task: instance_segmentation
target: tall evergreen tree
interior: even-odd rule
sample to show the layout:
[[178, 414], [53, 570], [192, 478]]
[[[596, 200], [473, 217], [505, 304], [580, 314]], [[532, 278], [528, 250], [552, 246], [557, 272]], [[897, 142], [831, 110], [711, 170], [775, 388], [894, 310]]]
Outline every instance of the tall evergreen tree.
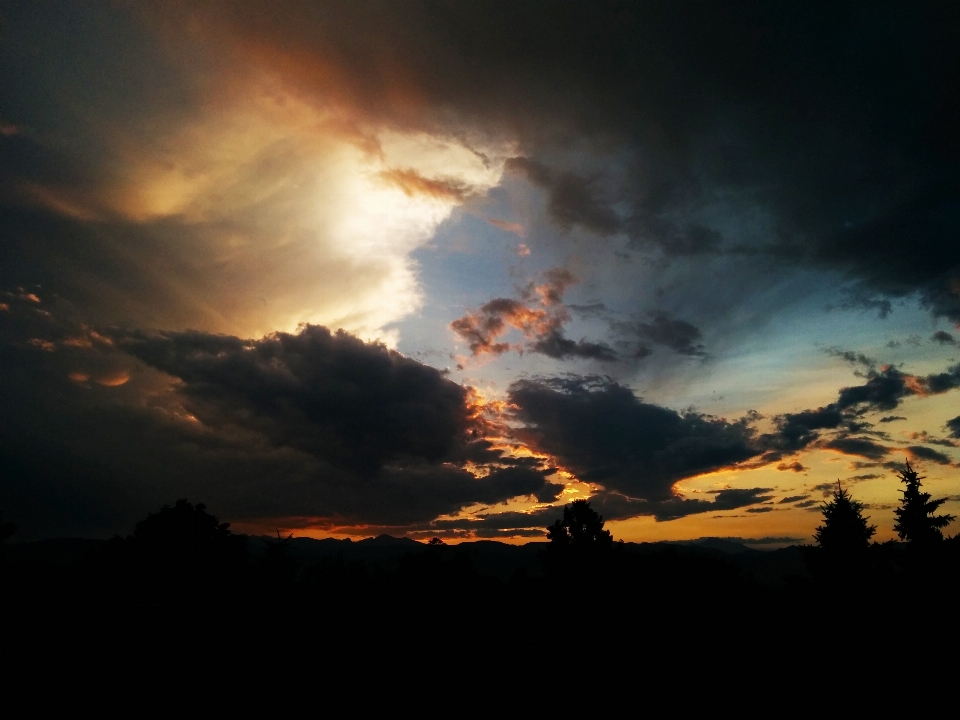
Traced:
[[816, 529], [815, 538], [820, 547], [829, 552], [841, 554], [848, 554], [865, 550], [869, 545], [870, 539], [876, 531], [876, 526], [867, 525], [869, 518], [862, 515], [863, 504], [852, 499], [847, 491], [843, 489], [838, 478], [838, 485], [831, 501], [822, 506], [824, 523]]
[[948, 498], [931, 499], [931, 494], [921, 491], [922, 479], [907, 461], [904, 469], [899, 472], [900, 481], [906, 484], [906, 488], [900, 491], [903, 495], [900, 505], [895, 511], [897, 519], [894, 528], [900, 538], [913, 544], [927, 544], [943, 541], [942, 529], [956, 518], [951, 515], [934, 515], [938, 509]]

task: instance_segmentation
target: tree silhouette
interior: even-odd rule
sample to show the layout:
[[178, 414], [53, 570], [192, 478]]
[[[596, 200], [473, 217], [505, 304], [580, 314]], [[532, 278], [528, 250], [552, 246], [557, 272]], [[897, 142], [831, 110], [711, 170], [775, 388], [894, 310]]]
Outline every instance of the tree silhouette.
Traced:
[[830, 502], [822, 504], [823, 524], [816, 529], [815, 538], [819, 546], [828, 552], [838, 554], [851, 554], [868, 549], [871, 537], [876, 533], [876, 526], [867, 525], [869, 518], [862, 515], [863, 504], [852, 499], [847, 491], [843, 489], [838, 478], [838, 486]]
[[931, 499], [930, 493], [921, 492], [922, 479], [907, 461], [904, 468], [898, 474], [901, 482], [905, 483], [906, 488], [900, 491], [903, 495], [900, 505], [895, 511], [897, 519], [894, 528], [901, 539], [917, 545], [935, 543], [943, 540], [942, 529], [956, 518], [951, 515], [937, 515], [933, 514], [948, 498]]
[[158, 512], [137, 523], [132, 538], [134, 551], [139, 562], [148, 570], [175, 574], [214, 573], [237, 568], [247, 563], [246, 541], [244, 537], [233, 535], [229, 529], [229, 523], [220, 523], [218, 518], [206, 512], [206, 506], [200, 502], [194, 506], [185, 499], [179, 499], [173, 507], [165, 506]]
[[577, 500], [563, 508], [563, 516], [547, 527], [547, 536], [550, 542], [538, 555], [548, 576], [566, 577], [572, 574], [589, 576], [603, 571], [611, 559], [613, 540], [611, 533], [605, 530], [602, 516], [592, 509], [588, 500]]
[[258, 563], [258, 568], [264, 575], [279, 578], [292, 578], [297, 570], [297, 560], [291, 556], [289, 547], [293, 539], [292, 533], [285, 537], [280, 536], [279, 528], [276, 528], [277, 539], [265, 538], [266, 544], [265, 553]]
[[563, 508], [563, 517], [547, 527], [547, 536], [550, 540], [552, 547], [572, 549], [576, 552], [603, 550], [612, 547], [613, 541], [611, 533], [605, 530], [602, 516], [594, 511], [587, 500], [577, 500]]

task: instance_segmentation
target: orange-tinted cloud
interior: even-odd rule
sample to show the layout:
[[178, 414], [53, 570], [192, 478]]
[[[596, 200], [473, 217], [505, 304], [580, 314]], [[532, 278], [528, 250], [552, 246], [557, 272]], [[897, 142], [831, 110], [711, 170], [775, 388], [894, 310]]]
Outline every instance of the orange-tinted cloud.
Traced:
[[107, 387], [117, 387], [126, 384], [130, 379], [129, 373], [121, 370], [96, 378], [96, 382], [101, 385]]
[[462, 182], [451, 178], [439, 179], [433, 179], [425, 177], [413, 169], [391, 169], [379, 172], [378, 177], [403, 191], [409, 197], [418, 196], [454, 203], [460, 203], [471, 194], [471, 188]]
[[[573, 341], [564, 336], [563, 327], [571, 318], [562, 301], [563, 295], [569, 286], [577, 281], [574, 275], [564, 268], [553, 268], [544, 273], [545, 282], [538, 284], [532, 282], [520, 291], [524, 301], [506, 298], [496, 298], [483, 305], [478, 311], [468, 313], [451, 323], [450, 328], [467, 342], [473, 356], [485, 354], [500, 355], [511, 349], [511, 344], [498, 340], [512, 329], [518, 330], [530, 341], [527, 350], [558, 359], [575, 358], [612, 362], [619, 360], [616, 352], [606, 344], [589, 342], [585, 340]], [[516, 346], [519, 352], [524, 351], [524, 346]]]
[[468, 343], [472, 354], [476, 356], [486, 353], [498, 355], [510, 349], [510, 344], [496, 341], [512, 328], [521, 331], [527, 339], [544, 335], [563, 324], [569, 318], [565, 312], [551, 313], [546, 310], [527, 306], [520, 301], [506, 298], [496, 298], [483, 305], [477, 312], [469, 313], [451, 323], [451, 328]]
[[[527, 238], [526, 229], [522, 224], [508, 221], [485, 217], [486, 222], [502, 230], [515, 234], [523, 239]], [[518, 247], [527, 249], [526, 253], [518, 252], [518, 254], [525, 255], [529, 255], [529, 250], [523, 243]]]
[[565, 268], [556, 267], [546, 271], [545, 275], [546, 281], [539, 285], [533, 286], [533, 291], [538, 297], [544, 306], [550, 306], [560, 304], [563, 296], [568, 288], [577, 282], [577, 278]]
[[37, 347], [43, 350], [48, 352], [52, 352], [55, 348], [55, 344], [53, 342], [39, 338], [33, 338], [28, 341], [31, 346]]

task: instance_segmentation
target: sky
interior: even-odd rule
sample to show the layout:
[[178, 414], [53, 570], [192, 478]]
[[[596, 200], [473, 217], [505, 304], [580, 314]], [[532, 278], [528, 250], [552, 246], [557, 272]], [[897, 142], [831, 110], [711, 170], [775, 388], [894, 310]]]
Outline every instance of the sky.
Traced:
[[381, 534], [520, 542], [541, 538], [563, 504], [587, 497], [618, 539], [633, 541], [735, 536], [759, 547], [809, 541], [838, 479], [864, 505], [880, 541], [892, 539], [899, 470], [911, 462], [949, 513], [960, 508], [960, 6], [954, 3], [589, 2], [133, 2], [0, 3], [0, 509], [19, 526], [17, 539], [125, 534], [146, 514], [181, 497], [204, 503], [236, 531], [359, 538]]

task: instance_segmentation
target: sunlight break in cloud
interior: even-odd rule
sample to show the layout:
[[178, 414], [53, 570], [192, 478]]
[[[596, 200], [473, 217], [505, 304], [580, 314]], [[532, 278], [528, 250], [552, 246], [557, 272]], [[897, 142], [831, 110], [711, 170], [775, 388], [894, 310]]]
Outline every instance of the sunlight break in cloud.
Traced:
[[487, 166], [474, 151], [442, 138], [386, 132], [377, 135], [380, 152], [372, 153], [324, 129], [320, 112], [286, 97], [282, 104], [264, 97], [257, 106], [214, 113], [170, 141], [174, 151], [141, 159], [132, 181], [118, 193], [116, 204], [123, 213], [144, 222], [174, 218], [199, 230], [207, 251], [205, 260], [227, 269], [230, 299], [206, 294], [201, 301], [224, 320], [213, 329], [257, 336], [275, 330], [291, 330], [301, 323], [320, 323], [395, 344], [397, 331], [384, 331], [385, 326], [416, 310], [422, 301], [410, 252], [431, 239], [438, 225], [469, 195], [482, 193], [500, 181], [501, 166]]

